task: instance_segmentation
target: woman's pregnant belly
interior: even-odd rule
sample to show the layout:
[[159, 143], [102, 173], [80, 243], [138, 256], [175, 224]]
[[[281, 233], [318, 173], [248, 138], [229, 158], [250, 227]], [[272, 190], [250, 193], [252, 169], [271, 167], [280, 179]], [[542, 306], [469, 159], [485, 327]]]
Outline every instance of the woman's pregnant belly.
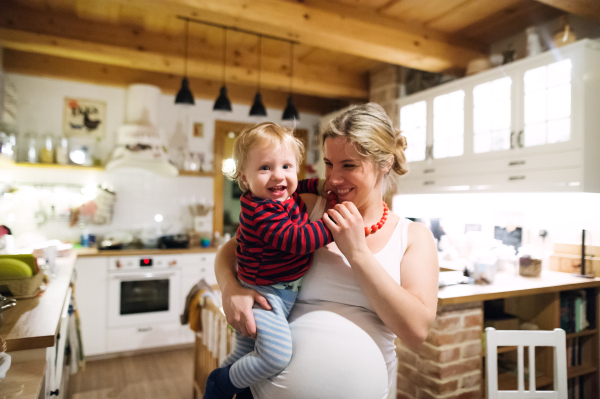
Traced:
[[374, 313], [363, 308], [329, 302], [313, 302], [309, 303], [297, 302], [289, 317], [293, 346], [293, 354], [291, 362], [283, 372], [251, 387], [255, 399], [284, 399], [289, 398], [300, 399], [355, 398], [373, 399], [386, 398], [389, 384], [389, 375], [395, 361], [394, 336]]

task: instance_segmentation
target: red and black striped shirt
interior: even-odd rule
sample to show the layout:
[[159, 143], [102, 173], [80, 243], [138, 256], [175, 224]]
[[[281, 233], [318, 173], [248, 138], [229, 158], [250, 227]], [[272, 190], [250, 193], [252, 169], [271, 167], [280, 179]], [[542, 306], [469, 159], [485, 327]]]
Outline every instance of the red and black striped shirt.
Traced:
[[304, 203], [298, 193], [317, 193], [318, 179], [306, 179], [298, 182], [298, 189], [289, 199], [283, 202], [255, 197], [248, 190], [241, 198], [240, 226], [237, 232], [237, 246], [238, 274], [239, 278], [252, 285], [268, 285], [296, 280], [304, 275], [312, 262], [312, 252], [332, 242], [333, 238], [321, 219], [311, 223]]

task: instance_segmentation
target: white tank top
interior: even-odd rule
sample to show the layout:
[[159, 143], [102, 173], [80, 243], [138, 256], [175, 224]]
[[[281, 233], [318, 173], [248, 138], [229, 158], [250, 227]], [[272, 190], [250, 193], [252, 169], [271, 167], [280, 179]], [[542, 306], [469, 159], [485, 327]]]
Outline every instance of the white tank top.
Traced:
[[[386, 398], [390, 387], [395, 378], [395, 334], [380, 320], [360, 288], [348, 262], [335, 246], [330, 245], [316, 251], [310, 269], [305, 275], [303, 285], [289, 318], [293, 347], [292, 361], [283, 372], [250, 387], [256, 399], [293, 399], [364, 398], [369, 399]], [[406, 248], [409, 220], [401, 218], [386, 246], [374, 256], [396, 282], [400, 283], [400, 264]], [[320, 197], [311, 215], [311, 221], [321, 218], [327, 201]]]

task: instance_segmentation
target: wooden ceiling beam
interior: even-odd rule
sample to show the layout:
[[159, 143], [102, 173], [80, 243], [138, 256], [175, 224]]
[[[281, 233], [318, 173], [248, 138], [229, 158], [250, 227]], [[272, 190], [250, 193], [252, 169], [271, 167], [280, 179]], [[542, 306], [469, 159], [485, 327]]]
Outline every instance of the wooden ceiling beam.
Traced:
[[[12, 29], [0, 28], [0, 46], [20, 51], [37, 53], [110, 65], [156, 72], [175, 74], [184, 70], [184, 56], [162, 53], [112, 45], [79, 40], [52, 35], [40, 34]], [[343, 73], [337, 68], [303, 68], [299, 66], [294, 72], [293, 85], [294, 92], [330, 98], [352, 98], [363, 99], [368, 97], [366, 78], [358, 74]], [[222, 63], [209, 60], [188, 59], [187, 67], [188, 76], [220, 81], [222, 76]], [[287, 71], [262, 70], [260, 76], [261, 86], [276, 90], [289, 91], [290, 79]], [[227, 66], [227, 81], [253, 86], [257, 83], [257, 70], [239, 66]]]
[[[3, 58], [3, 66], [5, 72], [89, 83], [94, 84], [118, 87], [126, 87], [133, 84], [142, 82], [160, 87], [163, 94], [175, 95], [181, 86], [181, 76], [82, 61], [35, 53], [28, 53], [5, 48]], [[319, 114], [325, 114], [348, 104], [337, 100], [299, 94], [294, 94], [294, 102], [300, 112]], [[190, 87], [195, 99], [215, 100], [219, 92], [220, 83], [200, 78], [190, 78]], [[232, 83], [228, 86], [228, 95], [234, 106], [237, 104], [252, 105], [256, 89], [248, 86]], [[263, 102], [267, 108], [283, 110], [286, 106], [288, 93], [266, 89], [262, 91]]]
[[203, 18], [208, 14], [216, 14], [229, 18], [232, 25], [240, 21], [253, 24], [252, 30], [264, 34], [272, 34], [275, 29], [280, 37], [295, 40], [307, 45], [354, 55], [389, 63], [435, 72], [442, 71], [451, 67], [465, 67], [470, 60], [484, 56], [482, 51], [453, 43], [451, 38], [436, 32], [379, 16], [359, 15], [353, 10], [347, 13], [345, 5], [327, 9], [294, 2], [273, 0], [117, 0], [128, 5], [145, 3], [147, 7], [168, 7], [190, 18]]
[[600, 2], [597, 0], [537, 0], [539, 2], [566, 12], [594, 20], [600, 22]]

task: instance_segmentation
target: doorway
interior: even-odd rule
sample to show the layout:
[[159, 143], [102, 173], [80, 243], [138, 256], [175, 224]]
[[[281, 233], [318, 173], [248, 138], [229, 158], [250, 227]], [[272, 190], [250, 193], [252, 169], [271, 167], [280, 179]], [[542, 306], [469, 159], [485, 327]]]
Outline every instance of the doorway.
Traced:
[[[223, 121], [215, 121], [214, 152], [215, 169], [214, 182], [214, 208], [213, 231], [218, 232], [223, 236], [228, 233], [234, 238], [239, 226], [239, 216], [241, 211], [240, 198], [242, 193], [237, 183], [230, 180], [222, 173], [223, 168], [227, 162], [227, 160], [232, 158], [233, 150], [233, 144], [237, 136], [247, 127], [254, 125], [253, 123], [243, 123]], [[308, 149], [308, 130], [304, 129], [296, 129], [294, 133], [296, 137], [300, 139], [304, 143], [305, 149]], [[298, 180], [305, 178], [306, 163], [304, 157], [299, 167]]]

